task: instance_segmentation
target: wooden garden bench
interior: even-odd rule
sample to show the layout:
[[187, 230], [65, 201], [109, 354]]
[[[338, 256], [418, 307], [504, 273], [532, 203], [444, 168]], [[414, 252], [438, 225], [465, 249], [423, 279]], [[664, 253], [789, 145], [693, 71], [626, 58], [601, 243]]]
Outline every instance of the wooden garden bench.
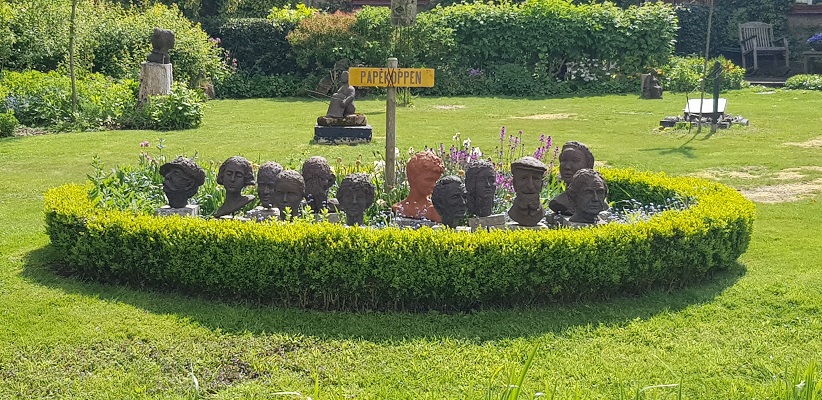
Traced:
[[[786, 67], [789, 67], [789, 52], [788, 43], [786, 38], [775, 39], [773, 35], [773, 25], [762, 22], [747, 22], [739, 25], [739, 34], [742, 57], [743, 68], [747, 69], [746, 62], [746, 58], [748, 54], [752, 54], [754, 70], [758, 69], [758, 59], [760, 55], [767, 54], [778, 55], [776, 54], [784, 53]], [[781, 45], [778, 43], [781, 39]]]

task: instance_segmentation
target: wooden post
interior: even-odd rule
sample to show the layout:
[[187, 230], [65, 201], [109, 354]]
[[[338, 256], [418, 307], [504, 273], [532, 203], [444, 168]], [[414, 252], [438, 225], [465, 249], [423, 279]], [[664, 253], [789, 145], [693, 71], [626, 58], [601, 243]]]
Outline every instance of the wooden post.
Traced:
[[[396, 144], [396, 88], [394, 84], [390, 84], [387, 89], [386, 112], [386, 136], [385, 179], [385, 192], [389, 192], [394, 186], [396, 179], [395, 165], [396, 161], [396, 156], [395, 152]], [[390, 69], [398, 68], [398, 59], [393, 57], [387, 59], [387, 67]]]
[[73, 0], [72, 3], [70, 21], [69, 46], [69, 61], [71, 88], [72, 114], [72, 121], [76, 122], [77, 116], [77, 105], [78, 101], [76, 84], [75, 61], [75, 43], [76, 21], [77, 0]]
[[713, 93], [713, 110], [712, 125], [711, 132], [714, 133], [716, 132], [719, 117], [718, 112], [718, 103], [720, 94], [720, 90], [722, 71], [722, 67], [719, 61], [716, 61], [713, 67], [714, 82]]

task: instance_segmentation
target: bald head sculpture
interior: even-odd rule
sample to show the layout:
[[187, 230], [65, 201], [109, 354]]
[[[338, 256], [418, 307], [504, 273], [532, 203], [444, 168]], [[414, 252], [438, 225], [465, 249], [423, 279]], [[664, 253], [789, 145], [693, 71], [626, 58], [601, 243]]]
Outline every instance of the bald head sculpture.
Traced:
[[459, 176], [451, 175], [443, 177], [437, 181], [431, 197], [433, 205], [441, 217], [443, 224], [452, 228], [456, 228], [461, 219], [465, 216], [467, 209], [467, 194], [465, 186]]
[[303, 177], [297, 170], [284, 170], [278, 176], [274, 187], [273, 202], [276, 207], [280, 209], [280, 219], [286, 219], [285, 209], [288, 208], [291, 210], [290, 216], [300, 216], [301, 204], [305, 191], [305, 182]]
[[366, 210], [374, 203], [375, 197], [375, 186], [371, 183], [367, 174], [361, 173], [356, 173], [346, 176], [342, 181], [337, 192], [337, 198], [339, 202], [339, 208], [346, 213], [346, 224], [350, 226], [357, 225], [364, 225], [364, 215]]
[[608, 188], [604, 178], [599, 173], [592, 169], [579, 169], [574, 175], [567, 189], [569, 199], [573, 205], [575, 212], [568, 220], [572, 222], [583, 223], [595, 223], [600, 212], [607, 211], [609, 207], [606, 200], [608, 193]]

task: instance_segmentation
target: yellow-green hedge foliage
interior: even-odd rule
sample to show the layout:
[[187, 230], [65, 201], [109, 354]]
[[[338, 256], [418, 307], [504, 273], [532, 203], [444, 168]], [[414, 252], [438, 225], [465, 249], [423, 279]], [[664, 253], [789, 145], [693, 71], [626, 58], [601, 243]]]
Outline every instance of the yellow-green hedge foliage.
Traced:
[[682, 211], [666, 211], [632, 225], [616, 224], [577, 230], [457, 232], [424, 228], [419, 230], [376, 229], [320, 223], [257, 223], [174, 217], [135, 216], [124, 212], [95, 210], [85, 186], [67, 185], [49, 190], [45, 197], [47, 231], [68, 266], [80, 277], [222, 297], [236, 297], [294, 306], [339, 309], [430, 309], [461, 310], [479, 306], [520, 304], [641, 292], [656, 286], [681, 285], [731, 265], [745, 251], [750, 239], [755, 206], [730, 187], [695, 178], [678, 178], [629, 170], [603, 169], [614, 199], [632, 198], [650, 203], [674, 196], [691, 199], [692, 206]]

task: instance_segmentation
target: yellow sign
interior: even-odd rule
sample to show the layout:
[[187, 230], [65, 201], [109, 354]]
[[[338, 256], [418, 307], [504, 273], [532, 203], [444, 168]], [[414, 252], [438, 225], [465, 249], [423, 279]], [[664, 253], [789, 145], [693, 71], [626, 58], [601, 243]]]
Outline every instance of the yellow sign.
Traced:
[[362, 87], [434, 87], [434, 69], [426, 68], [367, 68], [351, 67], [349, 70], [349, 84], [353, 86]]

